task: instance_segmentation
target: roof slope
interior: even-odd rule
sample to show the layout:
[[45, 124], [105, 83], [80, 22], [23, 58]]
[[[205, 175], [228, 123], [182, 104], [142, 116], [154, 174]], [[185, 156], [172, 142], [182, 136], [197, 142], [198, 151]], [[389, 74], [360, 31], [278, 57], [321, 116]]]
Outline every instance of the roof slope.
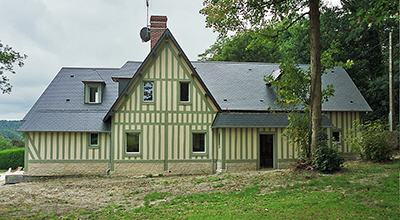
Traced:
[[[265, 111], [269, 107], [272, 109], [280, 109], [275, 104], [277, 97], [275, 91], [271, 88], [267, 86], [263, 80], [264, 76], [273, 74], [275, 79], [277, 74], [279, 74], [279, 64], [244, 62], [192, 62], [200, 76], [215, 98], [217, 102], [223, 110], [254, 111]], [[335, 68], [327, 70], [327, 74], [322, 75], [322, 85], [324, 89], [329, 84], [334, 84], [335, 96], [330, 98], [330, 100], [322, 105], [322, 111], [372, 111], [368, 104], [344, 69], [335, 66]], [[301, 65], [302, 68], [308, 68], [309, 65]]]
[[[24, 118], [25, 122], [19, 129], [19, 131], [88, 131], [109, 131], [110, 129], [106, 123], [104, 123], [102, 119], [115, 100], [118, 92], [117, 83], [112, 81], [111, 76], [117, 74], [120, 69], [106, 69], [100, 68], [96, 69], [88, 68], [62, 68], [34, 105]], [[85, 87], [84, 82], [104, 82], [105, 84], [103, 91], [102, 104], [85, 104], [84, 99], [84, 91]]]
[[[288, 126], [290, 122], [286, 113], [275, 114], [271, 113], [261, 112], [254, 113], [244, 112], [239, 113], [235, 113], [218, 113], [216, 118], [212, 126], [216, 128], [219, 127], [231, 127], [236, 128], [240, 127], [242, 128], [249, 127], [247, 128], [266, 127], [273, 127], [277, 128], [282, 126], [283, 128]], [[323, 114], [322, 117], [322, 126], [325, 127], [335, 127], [327, 116]]]

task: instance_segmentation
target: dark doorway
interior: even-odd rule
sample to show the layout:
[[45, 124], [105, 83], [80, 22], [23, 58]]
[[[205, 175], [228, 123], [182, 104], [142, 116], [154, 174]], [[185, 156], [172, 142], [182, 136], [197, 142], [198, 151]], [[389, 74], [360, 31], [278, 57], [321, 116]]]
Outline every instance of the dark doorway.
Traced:
[[265, 168], [273, 168], [273, 135], [267, 134], [261, 134], [260, 137], [260, 169]]

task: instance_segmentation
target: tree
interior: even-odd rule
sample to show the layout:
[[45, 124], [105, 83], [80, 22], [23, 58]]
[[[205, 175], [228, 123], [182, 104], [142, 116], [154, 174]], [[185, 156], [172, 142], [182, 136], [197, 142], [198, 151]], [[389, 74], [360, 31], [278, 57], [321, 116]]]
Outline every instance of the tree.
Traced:
[[11, 83], [9, 83], [9, 79], [8, 78], [5, 74], [5, 72], [10, 72], [15, 75], [14, 65], [17, 64], [21, 68], [24, 64], [23, 60], [27, 58], [27, 55], [22, 55], [18, 52], [14, 51], [11, 46], [5, 45], [3, 45], [0, 41], [0, 90], [3, 94], [6, 93], [11, 93], [12, 87]]
[[[286, 25], [285, 29], [289, 28], [295, 22], [308, 14], [310, 22], [310, 77], [310, 90], [311, 106], [310, 111], [312, 127], [311, 146], [311, 153], [314, 154], [317, 147], [322, 122], [321, 103], [322, 98], [321, 85], [321, 54], [320, 31], [320, 0], [269, 0], [265, 1], [261, 0], [249, 0], [245, 1], [227, 0], [206, 0], [203, 2], [204, 8], [199, 11], [206, 17], [206, 27], [211, 27], [225, 37], [228, 31], [240, 31], [249, 28], [255, 29], [264, 27], [268, 24], [273, 24], [286, 19], [290, 22]], [[309, 8], [309, 13], [300, 13], [306, 9]]]

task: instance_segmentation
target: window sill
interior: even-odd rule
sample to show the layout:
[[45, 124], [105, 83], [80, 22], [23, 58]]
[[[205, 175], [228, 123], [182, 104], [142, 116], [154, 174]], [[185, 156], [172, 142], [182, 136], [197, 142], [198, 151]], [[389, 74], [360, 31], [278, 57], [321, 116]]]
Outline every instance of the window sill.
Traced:
[[140, 157], [143, 155], [140, 153], [129, 153], [125, 152], [124, 155], [126, 157]]

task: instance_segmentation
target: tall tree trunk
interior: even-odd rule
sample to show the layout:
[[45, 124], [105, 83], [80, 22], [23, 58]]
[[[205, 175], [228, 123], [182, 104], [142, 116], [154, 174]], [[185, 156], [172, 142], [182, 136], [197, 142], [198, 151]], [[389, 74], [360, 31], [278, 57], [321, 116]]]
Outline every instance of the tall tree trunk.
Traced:
[[311, 100], [311, 116], [312, 124], [311, 147], [311, 153], [313, 157], [316, 151], [320, 133], [319, 132], [322, 122], [322, 107], [321, 100], [322, 102], [321, 81], [321, 54], [320, 31], [320, 15], [319, 6], [320, 0], [309, 0], [310, 12], [310, 39], [311, 51], [310, 49], [311, 57], [311, 92], [310, 96]]

